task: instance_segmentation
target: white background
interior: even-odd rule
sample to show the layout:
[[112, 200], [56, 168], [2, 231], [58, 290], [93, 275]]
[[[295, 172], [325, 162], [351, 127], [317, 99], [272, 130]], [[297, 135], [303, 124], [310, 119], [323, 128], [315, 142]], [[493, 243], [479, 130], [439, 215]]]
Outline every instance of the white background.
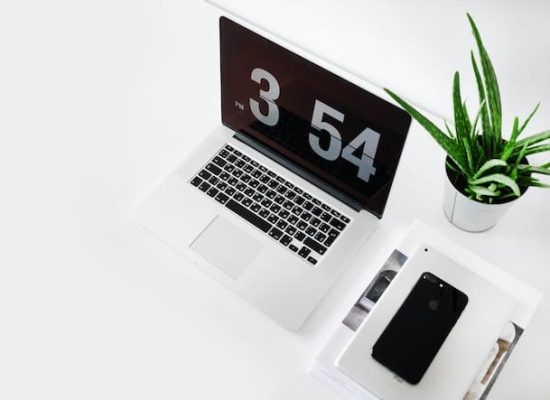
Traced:
[[[548, 372], [550, 325], [550, 275], [548, 257], [550, 238], [550, 191], [533, 189], [516, 204], [493, 231], [477, 235], [464, 233], [450, 226], [441, 212], [443, 153], [416, 124], [412, 127], [383, 223], [298, 335], [287, 332], [233, 296], [136, 225], [129, 216], [137, 201], [180, 160], [186, 150], [219, 122], [217, 38], [218, 11], [199, 0], [175, 1], [2, 1], [0, 9], [0, 399], [297, 399], [336, 400], [339, 396], [306, 373], [311, 362], [362, 289], [365, 277], [378, 267], [415, 217], [423, 220], [461, 244], [543, 292], [546, 297], [491, 394], [490, 399], [550, 399]], [[473, 44], [464, 14], [468, 5], [478, 22], [502, 84], [506, 127], [515, 113], [525, 116], [538, 100], [546, 100], [530, 132], [550, 127], [549, 38], [547, 24], [550, 8], [545, 1], [457, 2], [379, 2], [366, 1], [234, 1], [235, 7], [262, 26], [378, 84], [391, 87], [441, 116], [450, 114], [450, 87], [453, 70], [460, 67], [466, 81], [463, 89], [475, 99], [468, 62], [468, 50]]]

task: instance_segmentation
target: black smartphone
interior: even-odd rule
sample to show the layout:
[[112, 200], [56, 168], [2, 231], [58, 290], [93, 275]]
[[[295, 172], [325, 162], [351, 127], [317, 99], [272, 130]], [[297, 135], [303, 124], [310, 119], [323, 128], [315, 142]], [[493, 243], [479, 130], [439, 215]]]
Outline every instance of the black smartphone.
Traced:
[[429, 272], [425, 272], [420, 277], [403, 303], [384, 330], [372, 348], [372, 357], [404, 380], [412, 384], [418, 384], [442, 345], [456, 323], [468, 303], [468, 296], [456, 288]]

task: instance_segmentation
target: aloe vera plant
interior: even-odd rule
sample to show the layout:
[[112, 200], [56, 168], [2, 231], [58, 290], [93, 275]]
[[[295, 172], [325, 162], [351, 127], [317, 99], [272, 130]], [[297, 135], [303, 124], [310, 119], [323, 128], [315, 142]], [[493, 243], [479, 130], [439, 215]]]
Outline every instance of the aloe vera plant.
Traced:
[[526, 156], [538, 153], [550, 151], [550, 131], [545, 131], [520, 139], [519, 138], [538, 109], [538, 104], [527, 118], [522, 122], [516, 117], [509, 137], [505, 140], [502, 135], [502, 110], [500, 93], [495, 72], [476, 25], [471, 16], [467, 14], [477, 46], [479, 63], [472, 50], [471, 61], [478, 89], [479, 104], [477, 112], [472, 120], [462, 97], [460, 87], [460, 76], [458, 70], [454, 75], [452, 95], [454, 112], [454, 125], [450, 127], [446, 122], [443, 130], [411, 105], [389, 89], [384, 90], [399, 104], [427, 131], [448, 154], [447, 167], [458, 176], [462, 177], [463, 187], [457, 188], [470, 198], [483, 203], [502, 203], [518, 197], [530, 186], [550, 187], [537, 178], [535, 174], [550, 175], [550, 162], [536, 167], [527, 163]]

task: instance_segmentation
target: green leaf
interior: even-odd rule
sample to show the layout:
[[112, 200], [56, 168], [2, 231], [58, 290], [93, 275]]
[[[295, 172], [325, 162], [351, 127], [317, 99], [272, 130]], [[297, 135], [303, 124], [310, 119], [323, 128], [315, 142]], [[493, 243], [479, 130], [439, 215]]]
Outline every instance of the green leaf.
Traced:
[[529, 173], [536, 173], [546, 175], [550, 175], [550, 169], [546, 167], [542, 166], [533, 166], [525, 164], [520, 164], [517, 168], [521, 171]]
[[487, 154], [491, 152], [490, 150], [492, 147], [492, 129], [488, 113], [487, 102], [484, 85], [481, 76], [477, 63], [474, 56], [474, 52], [471, 52], [471, 61], [475, 76], [478, 89], [479, 102], [486, 105], [481, 109], [482, 115], [482, 141], [485, 153]]
[[525, 155], [529, 155], [543, 152], [550, 151], [550, 144], [546, 145], [542, 145], [531, 147], [529, 147], [525, 153]]
[[521, 140], [517, 141], [515, 150], [517, 150], [522, 147], [526, 142], [529, 146], [533, 144], [539, 143], [548, 139], [550, 139], [550, 130], [546, 131], [544, 131], [537, 134], [532, 135]]
[[493, 143], [493, 151], [497, 151], [502, 145], [502, 112], [499, 87], [494, 69], [487, 52], [484, 46], [479, 32], [476, 25], [471, 16], [467, 14], [477, 45], [482, 68], [486, 94], [488, 101], [488, 105], [492, 127]]
[[471, 148], [467, 149], [469, 146], [469, 134], [470, 132], [468, 128], [470, 121], [466, 122], [466, 117], [464, 114], [464, 110], [460, 90], [460, 81], [459, 72], [455, 72], [453, 82], [453, 98], [455, 130], [458, 143], [463, 144], [466, 140], [465, 150], [468, 161], [468, 165], [471, 171], [473, 167]]
[[478, 198], [482, 196], [487, 196], [491, 197], [498, 196], [502, 193], [499, 191], [491, 190], [491, 189], [481, 186], [475, 186], [471, 185], [473, 186], [469, 186], [469, 188]]
[[415, 119], [418, 123], [424, 127], [428, 132], [455, 162], [460, 170], [468, 177], [468, 169], [466, 157], [462, 148], [458, 146], [456, 142], [450, 138], [432, 122], [416, 109], [387, 88], [383, 89]]
[[464, 137], [462, 140], [463, 147], [467, 157], [468, 167], [470, 171], [470, 174], [472, 174], [474, 169], [474, 164], [472, 152], [468, 138]]
[[508, 164], [504, 161], [499, 159], [492, 159], [485, 162], [474, 175], [472, 179], [476, 179], [483, 175], [484, 173], [493, 168], [498, 167], [506, 167], [507, 165]]
[[515, 116], [512, 132], [510, 139], [506, 144], [503, 151], [501, 158], [501, 159], [505, 161], [509, 158], [512, 153], [514, 149], [517, 138], [518, 137], [520, 133], [519, 126], [519, 119]]
[[521, 193], [518, 184], [514, 180], [507, 176], [503, 174], [493, 174], [483, 177], [469, 181], [469, 185], [473, 185], [475, 186], [480, 185], [485, 183], [494, 182], [499, 183], [510, 188], [515, 195], [519, 197]]
[[538, 110], [540, 105], [540, 101], [535, 107], [533, 111], [532, 111], [519, 130], [518, 136], [520, 134], [521, 134], [528, 124], [534, 115]]

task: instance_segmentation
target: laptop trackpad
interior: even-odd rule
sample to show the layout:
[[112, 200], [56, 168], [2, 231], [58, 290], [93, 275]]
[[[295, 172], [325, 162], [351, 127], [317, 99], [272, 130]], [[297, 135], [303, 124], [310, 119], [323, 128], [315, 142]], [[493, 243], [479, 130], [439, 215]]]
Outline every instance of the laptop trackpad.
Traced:
[[250, 235], [221, 216], [217, 216], [199, 235], [192, 243], [190, 247], [211, 263], [234, 279], [238, 279], [247, 267], [260, 253], [262, 249], [261, 243]]

